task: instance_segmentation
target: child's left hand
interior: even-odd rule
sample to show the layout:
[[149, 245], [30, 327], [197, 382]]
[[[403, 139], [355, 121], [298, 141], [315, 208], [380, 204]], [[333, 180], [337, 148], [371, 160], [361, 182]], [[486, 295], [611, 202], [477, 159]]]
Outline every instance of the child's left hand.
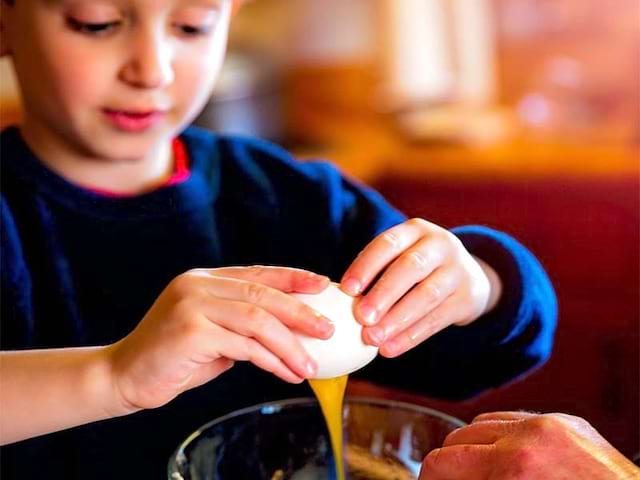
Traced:
[[386, 357], [395, 357], [414, 347], [450, 325], [467, 325], [495, 306], [501, 294], [501, 282], [494, 270], [482, 261], [471, 256], [456, 236], [444, 229], [425, 220], [416, 218], [407, 221], [388, 230], [377, 237], [362, 251], [342, 277], [341, 288], [350, 295], [357, 295], [371, 288], [358, 302], [355, 308], [356, 319], [365, 326], [362, 336], [366, 342], [380, 347], [380, 353]]

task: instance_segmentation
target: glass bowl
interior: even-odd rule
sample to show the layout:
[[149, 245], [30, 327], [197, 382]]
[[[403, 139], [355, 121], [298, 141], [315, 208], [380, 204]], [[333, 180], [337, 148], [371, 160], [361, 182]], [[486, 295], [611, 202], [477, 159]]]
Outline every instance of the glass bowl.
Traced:
[[[195, 432], [181, 444], [169, 462], [168, 475], [169, 480], [324, 480], [336, 478], [333, 456], [324, 418], [315, 399], [291, 399], [258, 405], [237, 411], [212, 421]], [[441, 446], [448, 433], [464, 425], [462, 421], [435, 410], [407, 403], [379, 399], [347, 397], [343, 411], [344, 423], [346, 478], [352, 480], [408, 480], [417, 478], [423, 458], [430, 451]]]

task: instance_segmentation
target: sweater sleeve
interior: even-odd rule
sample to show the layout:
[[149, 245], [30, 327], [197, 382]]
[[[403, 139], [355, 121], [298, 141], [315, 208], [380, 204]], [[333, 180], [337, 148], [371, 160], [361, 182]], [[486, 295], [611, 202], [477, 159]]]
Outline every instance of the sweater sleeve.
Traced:
[[[432, 396], [453, 399], [468, 397], [516, 378], [543, 362], [550, 354], [556, 318], [556, 302], [554, 293], [546, 273], [532, 254], [515, 240], [507, 235], [485, 227], [470, 226], [453, 229], [471, 254], [484, 260], [496, 270], [504, 285], [502, 299], [492, 311], [465, 327], [450, 327], [396, 359], [379, 358], [354, 375], [376, 382], [413, 390]], [[340, 174], [336, 168], [324, 162], [296, 163], [280, 151], [261, 147], [261, 167], [269, 173], [271, 191], [287, 193], [275, 195], [278, 213], [267, 218], [280, 218], [281, 239], [273, 244], [289, 245], [281, 262], [325, 273], [337, 282], [351, 263], [367, 244], [385, 230], [406, 220], [406, 216], [395, 209], [378, 193]], [[296, 219], [296, 229], [290, 229], [291, 219]]]
[[467, 226], [452, 229], [471, 254], [484, 260], [496, 270], [503, 283], [503, 294], [498, 306], [466, 327], [449, 327], [417, 347], [396, 359], [378, 359], [362, 371], [368, 379], [446, 399], [464, 399], [475, 395], [487, 389], [496, 387], [522, 375], [545, 362], [551, 353], [557, 314], [556, 296], [547, 274], [532, 253], [510, 236], [483, 226]]

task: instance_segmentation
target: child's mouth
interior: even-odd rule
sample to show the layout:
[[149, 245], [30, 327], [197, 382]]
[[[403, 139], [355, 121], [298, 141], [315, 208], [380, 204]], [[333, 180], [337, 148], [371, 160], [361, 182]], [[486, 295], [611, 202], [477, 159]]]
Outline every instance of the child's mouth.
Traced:
[[142, 112], [123, 111], [119, 110], [104, 109], [103, 112], [107, 118], [117, 129], [128, 132], [138, 132], [145, 131], [161, 121], [165, 116], [165, 112], [157, 110]]

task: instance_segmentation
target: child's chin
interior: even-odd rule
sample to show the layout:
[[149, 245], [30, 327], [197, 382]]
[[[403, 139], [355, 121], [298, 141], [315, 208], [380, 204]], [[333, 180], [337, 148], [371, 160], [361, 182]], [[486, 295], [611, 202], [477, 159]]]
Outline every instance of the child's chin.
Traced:
[[112, 160], [129, 161], [134, 161], [139, 160], [151, 154], [155, 151], [161, 151], [174, 136], [170, 133], [161, 133], [155, 132], [155, 134], [148, 133], [143, 135], [118, 135], [119, 138], [104, 142], [97, 148], [103, 158]]

